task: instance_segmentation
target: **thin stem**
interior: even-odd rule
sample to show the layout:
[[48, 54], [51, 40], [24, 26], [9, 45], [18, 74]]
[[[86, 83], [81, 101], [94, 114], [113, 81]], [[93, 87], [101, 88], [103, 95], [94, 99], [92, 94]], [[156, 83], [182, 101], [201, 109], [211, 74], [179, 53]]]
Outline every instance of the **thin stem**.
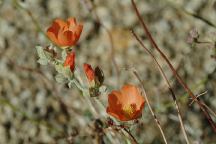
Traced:
[[149, 51], [141, 40], [132, 29], [132, 33], [135, 38], [146, 51], [153, 59], [161, 74], [164, 79], [165, 80], [170, 92], [176, 108], [178, 116], [180, 123], [181, 128], [185, 139], [187, 144], [189, 144], [189, 140], [184, 126], [180, 110], [179, 106], [177, 102], [175, 94], [172, 88], [170, 83], [169, 83], [168, 79], [165, 74], [162, 68], [155, 57], [152, 53], [153, 52]]
[[[201, 96], [206, 94], [208, 91], [204, 91], [206, 92], [201, 93], [196, 96], [197, 98]], [[193, 99], [189, 105], [191, 106], [193, 104], [194, 100]]]
[[212, 114], [212, 116], [213, 114], [215, 118], [216, 116], [216, 112], [209, 108], [209, 105], [208, 107], [205, 103], [204, 105]]
[[132, 144], [139, 144], [136, 139], [127, 128], [123, 128], [123, 129], [130, 137], [132, 141]]
[[188, 15], [193, 17], [194, 18], [199, 20], [210, 26], [211, 26], [211, 27], [216, 29], [216, 25], [209, 20], [204, 17], [201, 16], [195, 13], [187, 11], [185, 8], [181, 7], [178, 6], [170, 1], [168, 2], [171, 6], [172, 5], [173, 8], [177, 10], [181, 13], [184, 13]]
[[17, 0], [13, 0], [13, 1], [15, 5], [16, 6], [21, 9], [23, 10], [28, 14], [36, 28], [38, 29], [36, 30], [40, 32], [48, 39], [49, 39], [45, 33], [42, 29], [37, 21], [33, 16], [30, 10], [27, 9], [20, 5], [18, 1]]
[[206, 41], [204, 41], [196, 40], [195, 43], [200, 44], [214, 44], [214, 42]]
[[[74, 76], [75, 76], [74, 78], [76, 81], [76, 85], [78, 89], [82, 92], [84, 98], [85, 98], [89, 105], [91, 110], [91, 113], [95, 116], [93, 117], [98, 118], [101, 116], [99, 115], [100, 111], [99, 113], [100, 110], [105, 111], [105, 108], [101, 101], [100, 102], [99, 100], [94, 102], [98, 102], [96, 103], [100, 104], [100, 109], [96, 109], [95, 105], [93, 104], [91, 100], [92, 100], [89, 93], [89, 89], [83, 86], [83, 81], [81, 77], [80, 78], [80, 73], [78, 72], [76, 73], [75, 71]], [[108, 139], [113, 143], [115, 143], [113, 139], [113, 136], [111, 134], [107, 133], [106, 134]], [[95, 100], [94, 98], [93, 100]]]
[[78, 78], [76, 78], [80, 76], [76, 75], [77, 77], [74, 77], [72, 81], [71, 79], [71, 81], [78, 89], [82, 94], [83, 98], [84, 97], [90, 108], [91, 112], [94, 116], [94, 117], [98, 118], [99, 116], [98, 112], [92, 103], [90, 97], [88, 90], [87, 90], [82, 86], [78, 80]]
[[153, 111], [152, 107], [151, 106], [148, 98], [143, 84], [141, 79], [138, 74], [134, 69], [133, 72], [133, 73], [140, 83], [141, 84], [144, 95], [146, 101], [150, 111], [159, 129], [162, 135], [163, 139], [165, 143], [166, 144], [167, 144], [167, 140], [164, 133], [160, 123], [156, 115]]
[[75, 84], [75, 85], [81, 92], [86, 93], [86, 91], [75, 78], [71, 81], [71, 82]]
[[131, 0], [132, 4], [133, 7], [140, 22], [141, 23], [145, 33], [146, 33], [147, 36], [153, 47], [159, 52], [162, 57], [166, 62], [170, 68], [173, 74], [176, 78], [178, 81], [189, 95], [197, 102], [201, 109], [203, 113], [209, 122], [214, 132], [216, 133], [216, 126], [211, 117], [209, 113], [204, 106], [202, 101], [200, 101], [200, 99], [195, 96], [191, 90], [179, 75], [173, 66], [170, 62], [166, 55], [165, 55], [157, 45], [151, 34], [148, 29], [145, 23], [140, 14], [134, 1], [135, 0]]

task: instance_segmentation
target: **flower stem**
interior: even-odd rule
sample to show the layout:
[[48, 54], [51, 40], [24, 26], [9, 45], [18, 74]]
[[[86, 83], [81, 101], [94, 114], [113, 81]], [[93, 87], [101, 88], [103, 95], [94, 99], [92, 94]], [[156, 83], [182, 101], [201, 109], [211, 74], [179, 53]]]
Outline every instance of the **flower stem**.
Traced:
[[139, 144], [136, 139], [127, 128], [123, 128], [124, 131], [129, 135], [132, 140], [132, 144]]

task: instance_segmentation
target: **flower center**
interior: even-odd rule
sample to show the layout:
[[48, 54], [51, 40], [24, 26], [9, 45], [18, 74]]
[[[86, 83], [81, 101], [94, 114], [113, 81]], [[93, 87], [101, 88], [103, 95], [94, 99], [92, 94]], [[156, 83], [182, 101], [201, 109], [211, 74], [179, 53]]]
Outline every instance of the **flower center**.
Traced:
[[136, 105], [135, 104], [131, 104], [131, 105], [124, 106], [122, 109], [124, 114], [127, 118], [132, 118], [134, 114], [134, 113], [136, 110]]

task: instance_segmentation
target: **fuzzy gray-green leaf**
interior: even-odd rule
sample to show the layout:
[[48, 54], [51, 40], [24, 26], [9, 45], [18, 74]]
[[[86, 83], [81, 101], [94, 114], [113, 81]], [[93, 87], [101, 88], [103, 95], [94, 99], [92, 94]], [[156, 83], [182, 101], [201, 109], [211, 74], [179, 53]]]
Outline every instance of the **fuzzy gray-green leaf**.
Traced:
[[47, 65], [48, 64], [48, 60], [46, 59], [39, 58], [41, 59], [37, 60], [38, 63], [42, 65]]
[[59, 83], [64, 83], [68, 80], [61, 74], [57, 74], [55, 77], [55, 80]]

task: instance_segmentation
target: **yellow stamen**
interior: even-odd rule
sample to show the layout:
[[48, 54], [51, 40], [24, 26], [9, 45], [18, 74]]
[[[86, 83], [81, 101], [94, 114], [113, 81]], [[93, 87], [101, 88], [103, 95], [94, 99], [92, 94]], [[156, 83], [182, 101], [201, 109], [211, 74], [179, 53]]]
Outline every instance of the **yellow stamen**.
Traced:
[[128, 118], [132, 118], [134, 114], [134, 112], [137, 110], [135, 108], [136, 106], [132, 104], [130, 105], [125, 106], [122, 108], [124, 115]]

